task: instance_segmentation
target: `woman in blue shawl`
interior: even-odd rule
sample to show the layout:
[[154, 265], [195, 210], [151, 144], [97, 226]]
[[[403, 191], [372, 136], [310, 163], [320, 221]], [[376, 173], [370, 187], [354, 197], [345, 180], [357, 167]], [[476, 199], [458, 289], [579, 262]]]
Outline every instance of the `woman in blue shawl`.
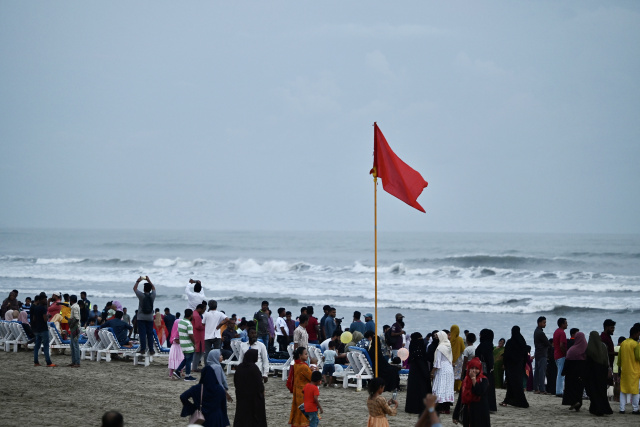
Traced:
[[[226, 392], [219, 382], [213, 368], [206, 366], [201, 373], [201, 378], [199, 384], [193, 386], [179, 396], [183, 406], [181, 416], [184, 417], [190, 416], [195, 410], [201, 408], [205, 421], [205, 427], [228, 427], [230, 424], [227, 414]], [[202, 394], [202, 406], [201, 403], [201, 392]]]

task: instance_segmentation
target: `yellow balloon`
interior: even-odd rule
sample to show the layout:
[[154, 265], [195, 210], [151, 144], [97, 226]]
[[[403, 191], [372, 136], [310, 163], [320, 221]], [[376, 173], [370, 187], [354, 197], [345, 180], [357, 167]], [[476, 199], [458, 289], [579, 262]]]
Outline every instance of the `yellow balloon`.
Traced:
[[346, 331], [342, 333], [340, 338], [342, 343], [346, 344], [352, 341], [352, 334], [348, 331]]

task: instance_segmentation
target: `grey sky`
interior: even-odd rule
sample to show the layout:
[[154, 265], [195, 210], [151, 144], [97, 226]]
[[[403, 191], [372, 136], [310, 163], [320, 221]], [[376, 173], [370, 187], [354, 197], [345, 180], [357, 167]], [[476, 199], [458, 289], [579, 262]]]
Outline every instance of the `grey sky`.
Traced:
[[418, 201], [427, 211], [426, 216], [379, 190], [379, 229], [429, 231], [640, 232], [640, 7], [637, 2], [545, 1], [486, 2], [318, 2], [3, 2], [0, 10], [0, 226], [345, 230], [372, 228], [374, 187], [368, 173], [372, 163], [373, 125], [376, 120], [395, 152], [430, 182]]

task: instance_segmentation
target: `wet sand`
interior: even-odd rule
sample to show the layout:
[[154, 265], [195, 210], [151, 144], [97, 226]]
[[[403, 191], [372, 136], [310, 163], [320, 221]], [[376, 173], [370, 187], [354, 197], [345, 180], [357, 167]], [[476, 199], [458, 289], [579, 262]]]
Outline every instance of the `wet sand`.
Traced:
[[[188, 419], [180, 417], [181, 406], [178, 395], [196, 383], [169, 380], [165, 359], [158, 358], [148, 367], [134, 367], [131, 361], [98, 362], [85, 360], [80, 368], [66, 367], [70, 362], [69, 355], [51, 355], [58, 368], [33, 367], [32, 352], [22, 350], [17, 353], [0, 352], [0, 363], [4, 377], [3, 386], [0, 392], [2, 403], [0, 411], [3, 426], [33, 425], [38, 426], [99, 426], [102, 414], [109, 409], [119, 410], [124, 416], [126, 426], [186, 426]], [[614, 415], [602, 418], [589, 415], [587, 400], [579, 413], [571, 412], [554, 396], [542, 396], [526, 393], [531, 408], [525, 409], [499, 407], [491, 421], [493, 426], [600, 426], [604, 425], [639, 426], [640, 417], [631, 415], [630, 404], [625, 415], [618, 414], [617, 403], [612, 403]], [[357, 392], [353, 389], [321, 387], [320, 401], [325, 410], [320, 425], [346, 427], [367, 425], [366, 391]], [[269, 426], [287, 426], [292, 396], [279, 378], [270, 377], [267, 385], [267, 414]], [[405, 392], [400, 392], [398, 398], [400, 404], [397, 416], [388, 418], [391, 426], [413, 426], [418, 416], [404, 413]], [[228, 415], [232, 423], [236, 405], [232, 402], [228, 407]], [[441, 420], [445, 426], [453, 425], [450, 417]], [[229, 379], [230, 394], [234, 396], [232, 375]], [[504, 391], [498, 390], [498, 401], [502, 400]]]

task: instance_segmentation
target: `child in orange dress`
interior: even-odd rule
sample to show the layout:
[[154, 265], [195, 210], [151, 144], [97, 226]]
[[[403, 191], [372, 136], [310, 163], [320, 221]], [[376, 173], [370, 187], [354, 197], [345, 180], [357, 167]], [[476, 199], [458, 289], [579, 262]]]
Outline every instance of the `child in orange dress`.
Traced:
[[369, 396], [367, 402], [367, 406], [369, 414], [368, 424], [367, 427], [389, 427], [389, 424], [386, 415], [396, 416], [397, 412], [398, 402], [393, 400], [388, 401], [380, 395], [384, 392], [385, 382], [383, 378], [378, 377], [370, 381], [368, 386]]

